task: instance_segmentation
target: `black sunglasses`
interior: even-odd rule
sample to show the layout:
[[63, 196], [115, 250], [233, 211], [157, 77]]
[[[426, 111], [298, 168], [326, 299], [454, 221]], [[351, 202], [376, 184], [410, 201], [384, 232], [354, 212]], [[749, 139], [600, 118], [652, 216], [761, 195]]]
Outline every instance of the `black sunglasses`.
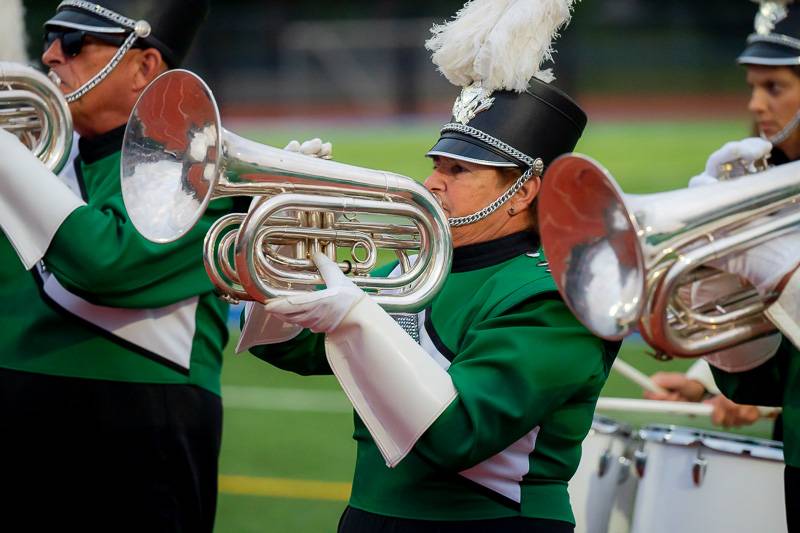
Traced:
[[75, 57], [80, 53], [85, 42], [86, 36], [90, 36], [106, 43], [119, 46], [124, 42], [125, 36], [102, 34], [73, 29], [64, 29], [47, 31], [44, 37], [44, 51], [48, 50], [56, 40], [60, 40], [63, 53], [70, 57]]

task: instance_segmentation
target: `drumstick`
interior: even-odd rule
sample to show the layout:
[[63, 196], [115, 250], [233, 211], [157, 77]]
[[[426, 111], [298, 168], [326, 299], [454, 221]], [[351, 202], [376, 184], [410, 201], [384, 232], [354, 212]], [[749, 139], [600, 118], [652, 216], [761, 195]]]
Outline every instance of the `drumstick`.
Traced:
[[618, 356], [613, 363], [612, 368], [644, 389], [651, 392], [656, 393], [666, 394], [668, 391], [658, 385], [649, 377], [631, 365], [622, 360]]
[[[713, 406], [705, 403], [663, 401], [639, 399], [601, 397], [597, 401], [596, 410], [603, 410], [637, 412], [705, 416], [710, 416], [713, 410]], [[775, 416], [782, 408], [757, 406], [761, 418]]]

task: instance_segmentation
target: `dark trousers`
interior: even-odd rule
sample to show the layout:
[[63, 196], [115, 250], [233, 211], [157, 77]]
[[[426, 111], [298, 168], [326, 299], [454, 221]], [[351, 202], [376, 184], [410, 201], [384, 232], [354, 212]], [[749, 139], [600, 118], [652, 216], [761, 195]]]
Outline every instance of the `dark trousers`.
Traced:
[[56, 377], [0, 369], [0, 511], [4, 524], [18, 524], [16, 531], [67, 531], [212, 532], [216, 506], [217, 481], [222, 415], [220, 398], [194, 386], [140, 384]]
[[510, 533], [573, 533], [574, 525], [562, 521], [520, 517], [501, 518], [482, 520], [456, 521], [432, 521], [397, 518], [371, 513], [357, 509], [348, 506], [341, 517], [337, 533], [491, 533], [495, 532]]
[[800, 533], [800, 468], [790, 466], [786, 465], [784, 481], [785, 483], [785, 499], [788, 533]]

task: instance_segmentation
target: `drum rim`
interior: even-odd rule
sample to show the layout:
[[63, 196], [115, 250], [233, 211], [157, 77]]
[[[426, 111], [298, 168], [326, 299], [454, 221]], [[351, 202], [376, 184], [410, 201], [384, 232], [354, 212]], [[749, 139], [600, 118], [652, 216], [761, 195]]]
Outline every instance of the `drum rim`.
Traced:
[[784, 462], [783, 443], [774, 440], [764, 439], [735, 434], [667, 424], [652, 424], [639, 429], [638, 436], [645, 441], [657, 443], [681, 446], [700, 446], [716, 451], [734, 455], [750, 456], [755, 458], [779, 461]]
[[606, 416], [598, 415], [594, 415], [592, 422], [591, 429], [597, 433], [604, 435], [619, 436], [626, 438], [630, 438], [636, 434], [636, 432], [632, 426], [626, 423], [618, 421]]

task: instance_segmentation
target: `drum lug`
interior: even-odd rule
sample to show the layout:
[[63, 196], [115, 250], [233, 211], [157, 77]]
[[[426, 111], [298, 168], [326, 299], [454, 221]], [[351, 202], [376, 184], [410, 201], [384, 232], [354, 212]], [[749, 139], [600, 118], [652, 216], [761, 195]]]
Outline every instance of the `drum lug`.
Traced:
[[704, 480], [706, 473], [708, 465], [708, 461], [703, 457], [700, 449], [699, 448], [697, 456], [693, 462], [692, 469], [692, 479], [694, 483], [697, 487], [701, 486]]
[[624, 484], [630, 476], [631, 460], [623, 456], [624, 457], [619, 457], [618, 461], [620, 468], [618, 473], [617, 484], [620, 485]]
[[607, 473], [611, 459], [611, 450], [607, 448], [600, 457], [598, 465], [598, 477], [601, 478]]
[[647, 457], [647, 453], [642, 449], [637, 449], [634, 453], [634, 459], [635, 469], [639, 477], [642, 479], [645, 473], [645, 469]]

